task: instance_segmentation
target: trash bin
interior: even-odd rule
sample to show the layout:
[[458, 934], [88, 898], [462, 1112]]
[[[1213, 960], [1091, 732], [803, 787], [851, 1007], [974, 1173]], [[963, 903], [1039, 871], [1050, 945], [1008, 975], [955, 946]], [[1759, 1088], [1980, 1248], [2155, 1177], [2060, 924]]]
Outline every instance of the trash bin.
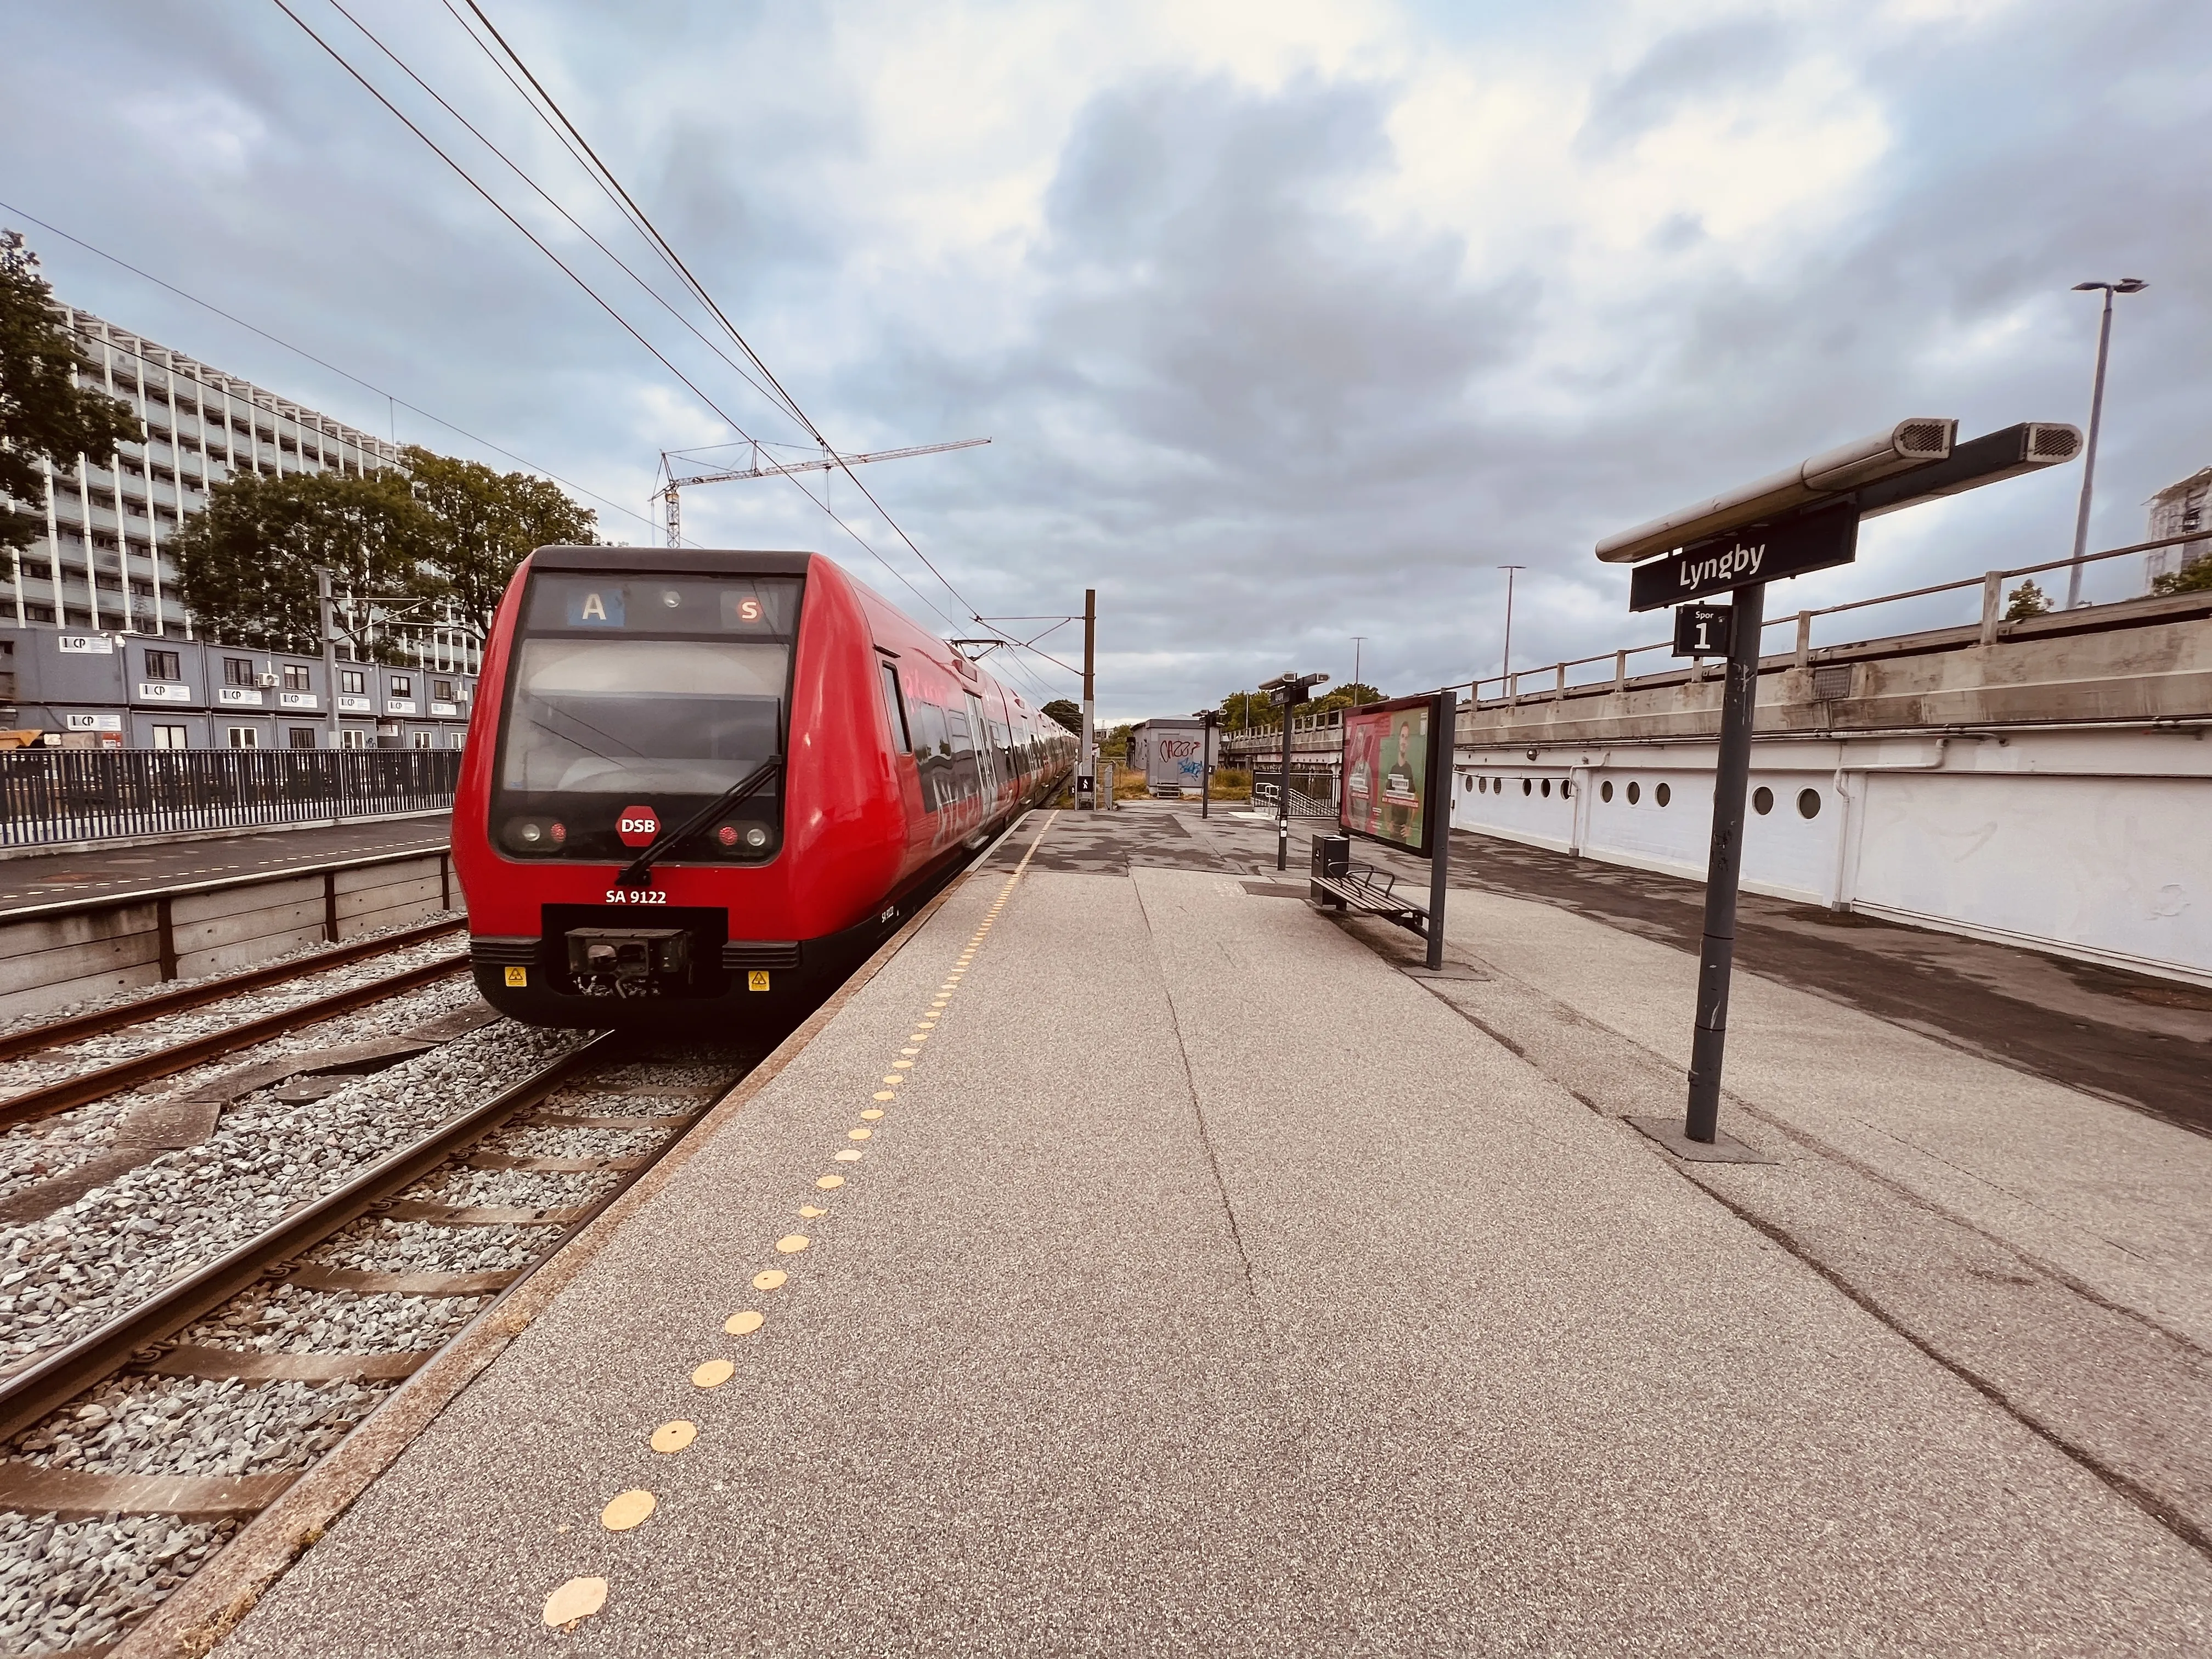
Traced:
[[1316, 836], [1312, 839], [1310, 874], [1316, 878], [1342, 878], [1348, 874], [1350, 840], [1349, 836]]

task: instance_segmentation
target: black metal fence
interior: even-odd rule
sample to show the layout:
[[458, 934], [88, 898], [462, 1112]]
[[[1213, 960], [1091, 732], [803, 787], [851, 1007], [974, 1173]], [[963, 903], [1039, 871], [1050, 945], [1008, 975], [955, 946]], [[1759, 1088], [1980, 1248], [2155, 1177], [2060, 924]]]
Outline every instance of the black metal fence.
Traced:
[[463, 754], [456, 750], [141, 750], [30, 749], [0, 754], [0, 846], [25, 846], [386, 815], [451, 806]]

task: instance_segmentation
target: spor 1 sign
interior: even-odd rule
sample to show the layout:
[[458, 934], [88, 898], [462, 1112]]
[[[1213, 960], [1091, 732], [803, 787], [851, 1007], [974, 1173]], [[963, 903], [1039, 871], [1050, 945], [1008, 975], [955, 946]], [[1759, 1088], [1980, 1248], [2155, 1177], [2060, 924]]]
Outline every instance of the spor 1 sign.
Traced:
[[617, 819], [617, 830], [618, 837], [623, 845], [633, 848], [642, 848], [650, 845], [659, 832], [660, 826], [656, 810], [646, 805], [633, 805], [623, 808]]

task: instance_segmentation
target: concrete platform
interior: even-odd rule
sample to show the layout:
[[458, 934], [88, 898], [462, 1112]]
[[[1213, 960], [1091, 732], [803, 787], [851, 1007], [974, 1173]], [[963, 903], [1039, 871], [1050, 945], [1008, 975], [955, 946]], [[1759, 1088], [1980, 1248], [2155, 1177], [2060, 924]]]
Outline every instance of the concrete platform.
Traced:
[[[2212, 1578], [2195, 1448], [2206, 1445], [2200, 1215], [2212, 1142], [1785, 985], [1741, 983], [1736, 1130], [1777, 1155], [1774, 1165], [1683, 1165], [1618, 1119], [1668, 1109], [1689, 1012], [1680, 951], [1550, 906], [1470, 894], [1454, 975], [1409, 975], [1387, 930], [1327, 921], [1255, 872], [1258, 826], [1141, 811], [1032, 819], [660, 1190], [272, 1590], [219, 1650], [224, 1655], [1037, 1653], [2201, 1653], [2212, 1640]], [[574, 1580], [605, 1580], [605, 1604], [563, 1630], [544, 1624], [547, 1596]], [[1922, 1295], [1884, 1301], [1932, 1237], [1946, 1247]], [[2007, 1166], [2003, 1203], [1952, 1162], [1967, 1151]], [[641, 1525], [610, 1530], [602, 1509], [634, 1490], [657, 1500]], [[1914, 1143], [1881, 1105], [1911, 1098], [1937, 1132]], [[2124, 1420], [2099, 1444], [2075, 1432], [2102, 1407]], [[698, 1436], [665, 1455], [649, 1438], [676, 1420]], [[2040, 1167], [2061, 1140], [2096, 1159]], [[695, 1368], [719, 1359], [732, 1378], [702, 1389]]]
[[0, 860], [0, 918], [9, 912], [69, 899], [125, 897], [185, 884], [287, 871], [352, 857], [391, 852], [441, 850], [448, 842], [450, 814], [443, 812], [295, 830], [275, 829], [52, 854], [27, 854]]

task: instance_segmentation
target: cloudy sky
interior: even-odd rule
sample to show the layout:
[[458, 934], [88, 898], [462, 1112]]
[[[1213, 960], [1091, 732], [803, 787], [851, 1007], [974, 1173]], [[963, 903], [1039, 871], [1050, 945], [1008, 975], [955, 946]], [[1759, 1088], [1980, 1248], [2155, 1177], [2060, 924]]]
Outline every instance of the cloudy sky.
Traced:
[[[1626, 574], [1592, 560], [1597, 537], [1913, 414], [1957, 416], [1968, 434], [2021, 419], [2087, 420], [2097, 306], [2074, 282], [2142, 275], [2151, 290], [2119, 302], [2093, 545], [2139, 541], [2148, 494], [2212, 461], [2211, 8], [2197, 0], [1588, 1], [1409, 5], [1379, 0], [1121, 0], [1115, 5], [480, 3], [823, 432], [847, 450], [988, 435], [992, 447], [868, 468], [862, 476], [959, 599], [842, 483], [829, 503], [892, 571], [789, 485], [744, 482], [688, 492], [686, 532], [706, 545], [817, 547], [943, 632], [980, 633], [966, 617], [1065, 614], [1099, 589], [1102, 713], [1182, 713], [1286, 666], [1348, 677], [1358, 635], [1369, 678], [1396, 694], [1498, 669], [1504, 563], [1521, 564], [1512, 652], [1522, 666], [1651, 641], [1660, 627], [1626, 612]], [[644, 512], [660, 451], [799, 433], [541, 202], [326, 0], [289, 3], [696, 382], [689, 391], [268, 0], [75, 0], [0, 11], [0, 222], [27, 232], [64, 297], [362, 426], [505, 465], [500, 457], [39, 229], [33, 215], [612, 501]], [[1857, 566], [1776, 587], [1773, 612], [2064, 555], [2080, 473], [2071, 467], [1869, 525]], [[343, 0], [355, 18], [667, 296], [677, 290], [441, 0]], [[1877, 611], [1825, 637], [1966, 617], [1963, 600]], [[2093, 574], [2092, 596], [2123, 597], [2142, 580], [2134, 559]], [[1018, 682], [1057, 696], [1073, 680], [1032, 656]], [[646, 522], [603, 506], [611, 539], [651, 540]], [[1075, 661], [1080, 640], [1063, 628], [1045, 647]]]

